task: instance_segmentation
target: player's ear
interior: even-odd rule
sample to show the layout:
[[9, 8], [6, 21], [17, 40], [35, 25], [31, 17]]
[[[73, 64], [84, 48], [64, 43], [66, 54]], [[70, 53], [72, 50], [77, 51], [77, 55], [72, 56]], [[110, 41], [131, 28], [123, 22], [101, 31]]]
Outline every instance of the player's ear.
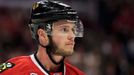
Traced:
[[40, 44], [41, 44], [46, 46], [48, 43], [49, 42], [47, 34], [44, 29], [38, 29], [37, 32], [37, 34], [39, 38], [38, 37]]
[[37, 32], [38, 36], [43, 37], [47, 36], [45, 31], [42, 29], [38, 29]]

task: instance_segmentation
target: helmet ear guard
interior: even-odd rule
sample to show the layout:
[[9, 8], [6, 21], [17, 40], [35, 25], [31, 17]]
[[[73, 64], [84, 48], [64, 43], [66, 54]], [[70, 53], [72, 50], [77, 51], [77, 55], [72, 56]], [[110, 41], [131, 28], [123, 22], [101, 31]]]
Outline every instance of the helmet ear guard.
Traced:
[[37, 30], [40, 29], [40, 28], [45, 30], [47, 34], [47, 35], [51, 35], [52, 28], [52, 24], [48, 23], [31, 23], [33, 24], [29, 24], [29, 26], [32, 36], [33, 39], [38, 39]]
[[37, 28], [36, 25], [32, 24], [29, 24], [29, 28], [33, 39], [36, 39], [36, 35], [37, 31], [36, 33]]

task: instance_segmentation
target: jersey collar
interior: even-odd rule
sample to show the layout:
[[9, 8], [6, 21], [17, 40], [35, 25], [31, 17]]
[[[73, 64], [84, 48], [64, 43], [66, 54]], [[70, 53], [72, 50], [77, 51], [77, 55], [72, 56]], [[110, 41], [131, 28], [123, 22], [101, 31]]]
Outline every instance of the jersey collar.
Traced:
[[[36, 56], [36, 54], [32, 54], [31, 56], [30, 54], [30, 57], [33, 63], [38, 67], [40, 71], [44, 73], [46, 75], [50, 75], [50, 73], [41, 63]], [[65, 75], [66, 71], [66, 67], [64, 63], [63, 64], [62, 68], [63, 67], [62, 73], [63, 71], [63, 75]]]

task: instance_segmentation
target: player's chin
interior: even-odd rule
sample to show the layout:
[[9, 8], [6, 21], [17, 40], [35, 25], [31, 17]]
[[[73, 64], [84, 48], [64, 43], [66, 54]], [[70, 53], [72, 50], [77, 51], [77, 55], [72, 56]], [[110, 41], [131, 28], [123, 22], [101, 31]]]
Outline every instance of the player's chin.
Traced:
[[64, 56], [69, 56], [73, 55], [74, 51], [73, 49], [69, 49], [64, 52]]
[[68, 57], [66, 56], [71, 56], [74, 52], [73, 48], [72, 50], [70, 49], [66, 49], [66, 50], [58, 52], [60, 55], [64, 56]]

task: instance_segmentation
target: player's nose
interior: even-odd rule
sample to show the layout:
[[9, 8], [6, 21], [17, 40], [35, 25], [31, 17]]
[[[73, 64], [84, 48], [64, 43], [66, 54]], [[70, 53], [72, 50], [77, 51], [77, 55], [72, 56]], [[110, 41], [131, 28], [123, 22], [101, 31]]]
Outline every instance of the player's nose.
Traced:
[[68, 39], [72, 41], [74, 41], [75, 37], [75, 34], [72, 32], [70, 32], [68, 36]]

